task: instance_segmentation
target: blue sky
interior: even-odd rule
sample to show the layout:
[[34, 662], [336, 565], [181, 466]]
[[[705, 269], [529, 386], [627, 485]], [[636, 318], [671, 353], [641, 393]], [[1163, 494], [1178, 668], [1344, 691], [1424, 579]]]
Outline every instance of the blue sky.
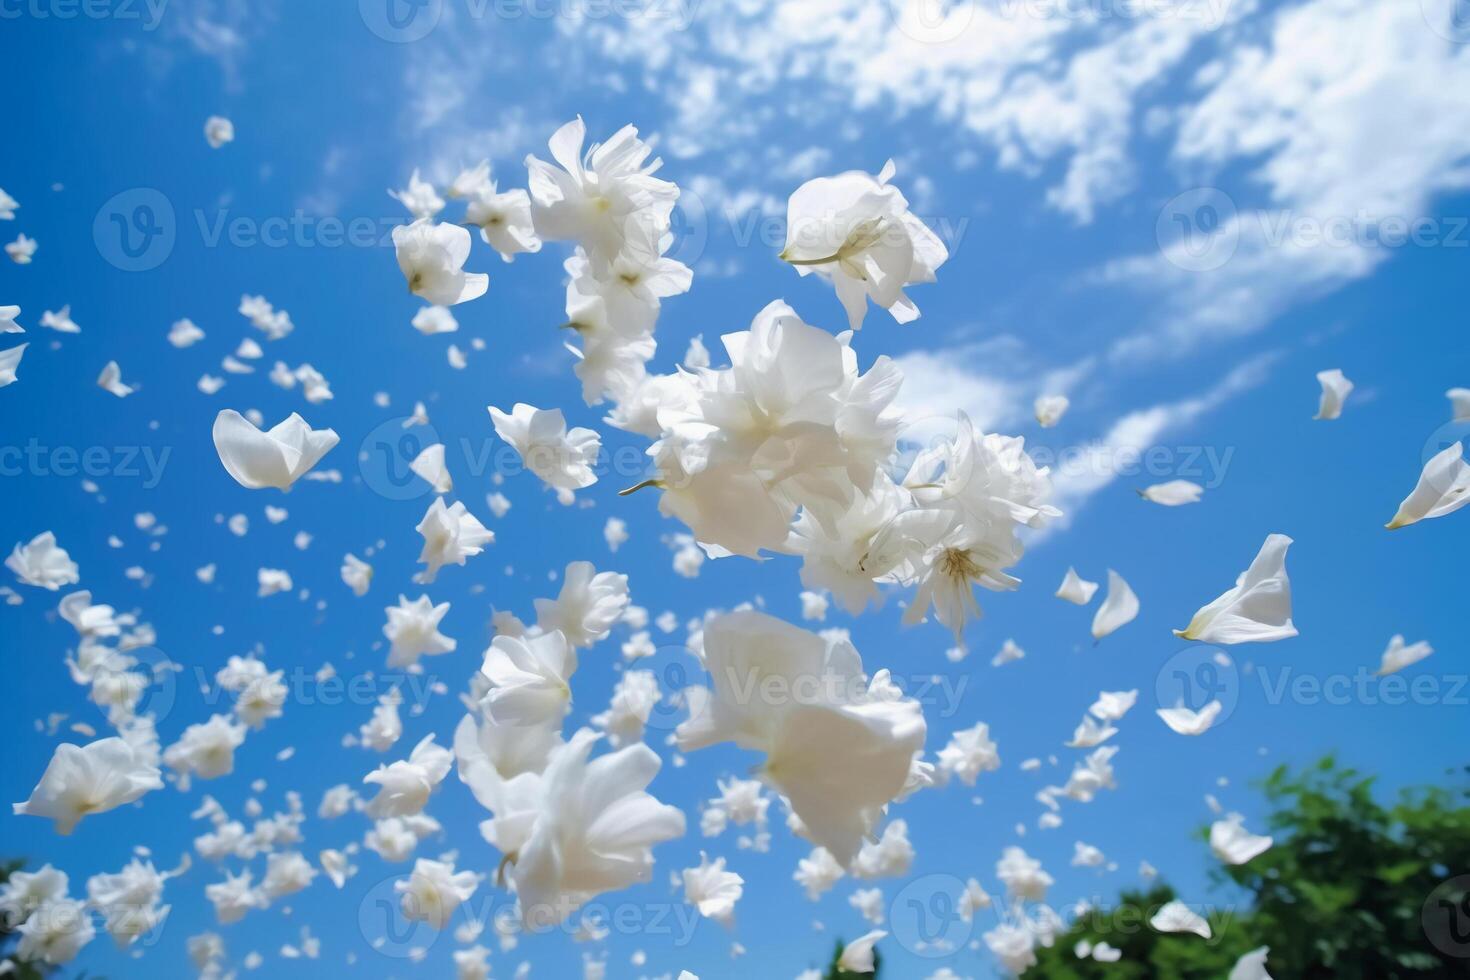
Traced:
[[[613, 447], [643, 446], [584, 405], [562, 342], [562, 244], [505, 264], [478, 244], [468, 267], [492, 275], [488, 296], [457, 308], [458, 335], [421, 337], [386, 235], [406, 215], [384, 190], [489, 158], [502, 187], [525, 185], [524, 156], [579, 112], [596, 139], [631, 121], [655, 141], [682, 195], [674, 255], [696, 270], [691, 293], [664, 302], [656, 368], [670, 370], [696, 334], [711, 347], [777, 297], [834, 332], [845, 322], [831, 289], [777, 262], [785, 199], [805, 178], [897, 161], [897, 183], [953, 253], [936, 283], [912, 291], [923, 318], [904, 326], [873, 310], [854, 344], [863, 365], [886, 353], [906, 369], [905, 405], [916, 415], [960, 410], [1058, 460], [1057, 495], [1067, 518], [1028, 549], [1017, 593], [984, 596], [967, 661], [950, 664], [942, 626], [900, 627], [901, 594], [856, 620], [834, 609], [824, 625], [849, 628], [867, 666], [928, 690], [929, 752], [978, 720], [988, 722], [1005, 766], [977, 784], [925, 791], [898, 808], [918, 852], [909, 878], [842, 884], [812, 906], [789, 877], [808, 848], [776, 822], [769, 854], [698, 837], [697, 807], [756, 758], [724, 745], [676, 766], [657, 729], [648, 739], [666, 760], [653, 792], [691, 814], [691, 834], [659, 848], [654, 882], [604, 899], [631, 923], [597, 945], [544, 935], [491, 958], [498, 976], [529, 959], [535, 976], [574, 975], [585, 953], [608, 957], [608, 976], [794, 976], [867, 928], [846, 897], [875, 884], [891, 903], [888, 976], [992, 976], [984, 916], [950, 959], [927, 959], [905, 945], [904, 901], [973, 875], [993, 893], [1001, 848], [1019, 842], [1055, 876], [1054, 904], [1113, 896], [1147, 859], [1191, 902], [1230, 904], [1195, 833], [1210, 817], [1204, 794], [1259, 820], [1252, 778], [1332, 751], [1393, 787], [1438, 781], [1463, 759], [1466, 702], [1461, 587], [1470, 520], [1459, 515], [1389, 534], [1382, 526], [1452, 427], [1445, 389], [1470, 384], [1461, 287], [1470, 250], [1470, 49], [1447, 0], [1214, 0], [1129, 13], [1122, 3], [960, 2], [928, 21], [897, 0], [655, 4], [632, 17], [590, 4], [428, 3], [396, 38], [375, 4], [103, 3], [76, 17], [62, 0], [1, 1], [0, 45], [15, 81], [0, 185], [22, 204], [0, 236], [38, 239], [35, 263], [0, 267], [0, 304], [19, 304], [30, 344], [17, 383], [0, 390], [0, 447], [39, 447], [3, 480], [0, 546], [54, 530], [97, 601], [140, 612], [182, 674], [158, 725], [165, 744], [218, 709], [198, 681], [258, 643], [269, 665], [310, 676], [325, 662], [383, 692], [382, 608], [412, 586], [426, 486], [385, 496], [373, 447], [421, 399], [449, 453], [457, 493], [498, 535], [495, 545], [430, 588], [460, 649], [427, 665], [448, 690], [406, 721], [403, 750], [431, 731], [448, 741], [497, 608], [527, 617], [569, 560], [628, 573], [635, 604], [685, 620], [747, 601], [799, 622], [797, 562], [708, 561], [696, 580], [674, 576], [663, 536], [682, 531], [647, 495], [615, 496], [638, 477], [610, 474], [566, 508], [526, 473], [492, 486], [490, 404], [558, 406]], [[280, 720], [246, 740], [233, 779], [158, 792], [58, 838], [42, 820], [4, 816], [4, 853], [63, 867], [78, 893], [88, 875], [120, 868], [139, 844], [167, 866], [207, 827], [188, 818], [206, 791], [238, 816], [258, 777], [266, 813], [303, 793], [307, 854], [362, 838], [365, 818], [315, 819], [322, 789], [358, 779], [382, 759], [339, 742], [369, 717], [372, 698], [333, 700], [307, 684]], [[1183, 645], [1168, 632], [1233, 582], [1269, 532], [1290, 534], [1297, 640], [1234, 650], [1236, 707], [1200, 739], [1175, 737], [1153, 716]], [[366, 852], [342, 893], [321, 879], [293, 902], [222, 930], [234, 964], [256, 949], [281, 979], [319, 969], [276, 953], [309, 924], [328, 962], [370, 977], [445, 976], [454, 938], [438, 936], [421, 963], [373, 949], [385, 884], [404, 872]], [[24, 600], [0, 610], [11, 683], [1, 698], [11, 752], [0, 778], [6, 801], [25, 799], [72, 721], [107, 727], [62, 665], [74, 637], [49, 594], [8, 581]], [[302, 415], [343, 437], [321, 466], [341, 470], [343, 484], [303, 483], [286, 497], [242, 490], [219, 467], [208, 427], [221, 408]], [[1078, 753], [1061, 746], [1100, 689], [1141, 691], [1117, 738], [1119, 791], [1066, 809], [1060, 829], [1038, 830], [1036, 790], [1064, 779]], [[77, 964], [108, 975], [188, 975], [184, 938], [216, 926], [201, 891], [219, 872], [201, 864], [167, 888], [173, 914], [136, 965], [99, 937]], [[666, 880], [707, 849], [747, 879], [734, 934], [690, 916]], [[1069, 564], [1094, 581], [1118, 569], [1143, 600], [1138, 620], [1094, 648], [1085, 611], [1051, 597]], [[296, 332], [267, 348], [263, 367], [207, 397], [194, 384], [253, 330], [235, 308], [247, 292], [290, 311]], [[1370, 672], [1394, 632], [1438, 650], [1404, 675], [1422, 694], [1393, 705], [1391, 689], [1322, 699], [1290, 684]], [[461, 866], [491, 872], [499, 858], [475, 831], [485, 814], [452, 778], [430, 806], [446, 830], [418, 856], [457, 850]], [[174, 240], [129, 272], [109, 217], [162, 198]], [[606, 707], [623, 629], [581, 660], [571, 727]], [[336, 395], [317, 406], [265, 379], [272, 360], [316, 365]], [[1338, 366], [1358, 385], [1340, 421], [1316, 423], [1317, 371]], [[1159, 509], [1133, 491], [1178, 476], [1208, 487], [1199, 506]], [[357, 600], [338, 579], [340, 559], [381, 542], [372, 591]], [[1058, 389], [1074, 402], [1062, 425], [1043, 432], [1029, 416], [1034, 397]], [[254, 595], [258, 567], [284, 567], [311, 598]], [[66, 471], [67, 450], [106, 449], [96, 494]], [[140, 391], [120, 402], [92, 384], [111, 359]], [[1117, 871], [1069, 868], [1076, 840], [1101, 847]], [[238, 139], [216, 152], [201, 137], [208, 115], [232, 118]], [[164, 338], [181, 316], [200, 324], [208, 339], [177, 351]], [[626, 519], [632, 539], [613, 557], [600, 532], [609, 515]], [[66, 303], [82, 334], [52, 335], [38, 320]], [[988, 658], [1011, 637], [1028, 655], [995, 670]], [[509, 902], [487, 883], [470, 905], [483, 914]], [[513, 502], [508, 516], [491, 520], [483, 496], [497, 489]], [[251, 520], [242, 539], [217, 520], [240, 512]], [[155, 514], [166, 536], [136, 530], [138, 512]], [[51, 736], [34, 724], [55, 711], [69, 716]], [[468, 351], [467, 369], [449, 368], [448, 342]], [[1153, 449], [1147, 469], [1129, 468], [1130, 450]], [[206, 587], [193, 570], [213, 561], [220, 574]], [[265, 503], [289, 509], [282, 525], [266, 522]]]

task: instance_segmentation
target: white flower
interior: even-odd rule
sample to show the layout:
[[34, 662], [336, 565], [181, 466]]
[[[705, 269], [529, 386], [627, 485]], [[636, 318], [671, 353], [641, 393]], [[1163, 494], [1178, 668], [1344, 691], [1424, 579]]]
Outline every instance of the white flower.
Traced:
[[[369, 721], [359, 728], [359, 735], [364, 746], [374, 751], [384, 752], [394, 744], [402, 735], [402, 723], [398, 711], [401, 697], [396, 688], [380, 697]], [[400, 602], [404, 601], [400, 596]]]
[[1223, 709], [1222, 703], [1214, 699], [1197, 712], [1186, 707], [1181, 703], [1172, 708], [1157, 709], [1156, 712], [1169, 728], [1178, 734], [1193, 736], [1201, 735], [1210, 728]]
[[318, 872], [304, 856], [297, 852], [270, 853], [267, 857], [267, 869], [259, 887], [259, 892], [265, 903], [302, 891], [314, 880]]
[[483, 159], [472, 168], [465, 168], [455, 177], [446, 190], [446, 196], [450, 198], [468, 198], [480, 193], [487, 187], [493, 188], [490, 176], [490, 165], [488, 159]]
[[284, 310], [276, 311], [271, 303], [262, 296], [251, 296], [247, 294], [242, 296], [238, 309], [239, 313], [249, 319], [254, 327], [265, 333], [270, 341], [279, 340], [293, 331], [294, 327], [288, 312]]
[[284, 671], [276, 670], [252, 679], [240, 693], [235, 706], [236, 715], [252, 729], [261, 729], [267, 720], [280, 717], [289, 691], [283, 681]]
[[411, 175], [408, 188], [398, 191], [388, 190], [389, 195], [404, 205], [415, 219], [431, 219], [445, 208], [445, 200], [438, 195], [433, 185], [420, 179], [419, 172], [416, 168]]
[[1044, 901], [1049, 888], [1055, 880], [1044, 871], [1039, 861], [1032, 858], [1021, 848], [1012, 846], [1005, 849], [996, 869], [996, 875], [1006, 886], [1010, 898], [1028, 901]]
[[604, 539], [610, 551], [616, 553], [619, 547], [629, 539], [626, 522], [616, 517], [609, 517], [605, 523], [603, 533]]
[[887, 877], [900, 877], [908, 874], [916, 852], [907, 836], [907, 825], [905, 820], [897, 819], [889, 823], [878, 840], [865, 842], [852, 864], [851, 871], [854, 877], [868, 879]]
[[999, 769], [1000, 761], [995, 742], [989, 739], [988, 724], [978, 723], [969, 729], [954, 732], [948, 744], [938, 753], [939, 770], [947, 777], [956, 776], [966, 785], [973, 786], [981, 773]]
[[27, 544], [17, 543], [5, 564], [22, 583], [56, 592], [61, 586], [76, 584], [79, 580], [78, 567], [65, 550], [58, 546], [53, 532], [48, 531], [38, 535]]
[[490, 685], [481, 702], [485, 714], [499, 724], [527, 726], [556, 723], [567, 713], [571, 701], [570, 678], [577, 668], [577, 653], [558, 629], [548, 633], [520, 638], [497, 636], [485, 654], [481, 670]]
[[167, 337], [170, 344], [175, 347], [180, 349], [189, 347], [205, 338], [205, 333], [187, 317], [174, 322]]
[[1024, 925], [1012, 925], [1004, 923], [991, 930], [982, 935], [987, 947], [1000, 963], [1003, 969], [1014, 975], [1018, 976], [1037, 963], [1035, 952], [1035, 937], [1031, 930]]
[[417, 744], [407, 760], [399, 760], [378, 769], [364, 777], [364, 783], [376, 784], [381, 787], [377, 795], [366, 807], [367, 814], [375, 820], [411, 816], [422, 812], [430, 795], [448, 774], [453, 762], [452, 751], [436, 745], [432, 732]]
[[81, 328], [71, 318], [69, 304], [63, 306], [59, 311], [55, 312], [48, 310], [44, 311], [41, 320], [41, 326], [58, 332], [74, 334], [81, 332]]
[[1058, 395], [1041, 396], [1036, 399], [1034, 405], [1034, 414], [1039, 424], [1044, 428], [1050, 428], [1057, 425], [1070, 406], [1070, 401], [1066, 396]]
[[524, 403], [516, 403], [509, 415], [492, 406], [488, 408], [497, 435], [516, 449], [526, 467], [551, 487], [558, 489], [581, 489], [592, 485], [598, 479], [592, 469], [600, 450], [600, 439], [595, 431], [579, 427], [568, 430], [561, 409], [542, 410]]
[[1232, 968], [1227, 980], [1273, 980], [1266, 969], [1267, 958], [1269, 953], [1269, 947], [1262, 947], [1242, 955]]
[[1199, 502], [1204, 488], [1188, 480], [1175, 480], [1152, 485], [1139, 492], [1140, 496], [1149, 501], [1164, 506], [1173, 507]]
[[1124, 692], [1100, 692], [1097, 700], [1089, 709], [1089, 713], [1101, 720], [1108, 721], [1120, 720], [1136, 703], [1138, 693], [1136, 689]]
[[248, 870], [237, 876], [227, 872], [224, 882], [210, 884], [205, 887], [205, 896], [214, 905], [217, 920], [222, 926], [240, 921], [248, 911], [264, 907], [265, 903], [260, 894], [252, 885], [253, 876]]
[[1434, 652], [1429, 643], [1422, 641], [1411, 644], [1406, 644], [1404, 637], [1397, 634], [1390, 638], [1388, 646], [1382, 654], [1380, 668], [1376, 672], [1376, 676], [1386, 676], [1397, 672], [1428, 657]]
[[991, 666], [996, 667], [1025, 658], [1025, 651], [1010, 638], [1003, 642], [1002, 647], [992, 659]]
[[682, 870], [681, 875], [685, 901], [696, 908], [700, 915], [713, 920], [728, 928], [734, 928], [734, 907], [742, 895], [744, 879], [738, 874], [725, 870], [725, 858], [718, 858], [711, 862], [705, 852], [701, 851], [701, 862], [699, 866]]
[[14, 814], [37, 816], [53, 820], [58, 833], [68, 836], [85, 816], [104, 812], [135, 801], [150, 791], [161, 788], [163, 784], [159, 770], [145, 760], [141, 753], [121, 737], [99, 739], [84, 746], [67, 743], [58, 745], [41, 779], [26, 802], [13, 804]]
[[814, 271], [832, 281], [853, 330], [861, 329], [869, 296], [902, 324], [916, 319], [920, 313], [903, 291], [906, 285], [935, 281], [935, 270], [948, 259], [948, 251], [938, 237], [910, 212], [904, 195], [889, 183], [897, 169], [890, 159], [876, 177], [858, 170], [806, 182], [793, 193], [788, 204], [786, 245], [780, 256], [804, 275]]
[[662, 804], [644, 791], [660, 769], [660, 758], [643, 744], [630, 746], [589, 762], [590, 751], [599, 736], [582, 729], [553, 755], [541, 780], [542, 798], [532, 833], [514, 857], [510, 874], [520, 903], [523, 920], [543, 925], [559, 923], [576, 908], [597, 895], [650, 880], [653, 866], [652, 846], [685, 833], [684, 815], [678, 808]]
[[478, 886], [479, 878], [474, 872], [467, 871], [455, 873], [453, 863], [418, 859], [408, 880], [395, 882], [395, 890], [402, 893], [401, 906], [405, 918], [411, 921], [425, 921], [436, 929], [444, 929], [449, 923], [454, 911], [472, 896]]
[[133, 944], [139, 937], [156, 929], [168, 915], [170, 908], [160, 904], [165, 883], [171, 875], [159, 873], [150, 862], [134, 859], [118, 873], [93, 875], [87, 882], [89, 904], [100, 911], [104, 917], [106, 929], [121, 949]]
[[338, 443], [339, 437], [333, 429], [312, 430], [305, 420], [295, 413], [269, 430], [263, 432], [233, 409], [225, 409], [218, 414], [213, 427], [213, 441], [222, 464], [233, 479], [247, 489], [275, 488], [286, 491]]
[[1084, 715], [1082, 721], [1077, 727], [1071, 740], [1065, 744], [1072, 748], [1092, 748], [1103, 743], [1119, 731], [1115, 727], [1102, 725], [1090, 715]]
[[187, 789], [187, 778], [191, 773], [203, 779], [211, 779], [230, 774], [234, 767], [234, 752], [246, 739], [246, 727], [235, 722], [227, 715], [215, 714], [205, 723], [187, 726], [179, 741], [165, 749], [163, 762], [181, 775], [181, 789]]
[[365, 835], [364, 846], [378, 854], [385, 861], [392, 863], [399, 863], [408, 859], [412, 854], [418, 843], [418, 837], [401, 818], [390, 818], [375, 823], [374, 828]]
[[323, 871], [339, 890], [343, 887], [347, 879], [356, 873], [357, 868], [351, 864], [346, 854], [335, 849], [323, 849], [318, 856], [319, 863]]
[[605, 638], [627, 609], [630, 599], [626, 575], [610, 572], [597, 573], [591, 562], [575, 561], [566, 567], [561, 591], [555, 600], [536, 598], [537, 625], [544, 631], [560, 630], [573, 646], [587, 648]]
[[1150, 920], [1150, 926], [1160, 933], [1193, 933], [1207, 940], [1212, 938], [1212, 931], [1208, 922], [1180, 901], [1171, 901], [1162, 907]]
[[116, 361], [109, 361], [104, 367], [97, 380], [97, 386], [119, 398], [125, 398], [136, 390], [134, 386], [130, 386], [122, 382], [120, 367]]
[[1071, 863], [1073, 867], [1089, 867], [1094, 868], [1101, 867], [1105, 862], [1105, 856], [1101, 850], [1094, 846], [1077, 840], [1074, 844], [1074, 854]]
[[490, 950], [480, 944], [465, 949], [456, 950], [452, 954], [456, 971], [456, 980], [489, 980], [490, 972], [488, 961]]
[[18, 201], [2, 189], [0, 189], [0, 220], [13, 220], [15, 216], [15, 210], [20, 206]]
[[1091, 628], [1092, 635], [1096, 641], [1104, 638], [1135, 619], [1139, 612], [1140, 606], [1138, 598], [1126, 581], [1116, 571], [1109, 569], [1108, 593], [1096, 613]]
[[96, 935], [90, 912], [81, 902], [65, 898], [57, 898], [43, 904], [18, 928], [21, 938], [14, 954], [22, 961], [39, 962], [55, 965], [71, 962]]
[[449, 602], [436, 605], [424, 594], [411, 603], [401, 594], [398, 607], [386, 607], [387, 621], [383, 628], [384, 635], [391, 643], [388, 666], [394, 668], [416, 664], [421, 656], [449, 653], [456, 649], [456, 641], [439, 632], [439, 625], [450, 608]]
[[340, 572], [342, 580], [353, 592], [356, 596], [360, 597], [366, 594], [370, 587], [373, 576], [373, 567], [360, 559], [348, 552], [344, 557]]
[[889, 934], [883, 930], [873, 930], [845, 945], [838, 959], [837, 966], [839, 970], [854, 973], [871, 973], [875, 971], [874, 952], [874, 944]]
[[14, 241], [5, 245], [6, 254], [17, 264], [22, 265], [30, 264], [38, 247], [35, 239], [29, 238], [21, 232]]
[[470, 235], [465, 228], [450, 224], [435, 224], [431, 219], [423, 218], [410, 225], [396, 227], [392, 234], [399, 266], [412, 293], [435, 305], [450, 306], [478, 298], [488, 290], [488, 275], [467, 273], [462, 269], [471, 249]]
[[[1446, 391], [1446, 397], [1451, 401], [1452, 411], [1452, 420], [1459, 421], [1470, 419], [1470, 388], [1457, 387]], [[17, 315], [20, 309], [15, 308]]]
[[[687, 688], [690, 718], [676, 730], [680, 749], [687, 752], [725, 740], [767, 754], [759, 773], [762, 779], [786, 796], [812, 841], [829, 849], [844, 865], [850, 862], [886, 805], [906, 791], [913, 756], [922, 749], [926, 728], [919, 702], [901, 696], [884, 670], [866, 684], [859, 655], [848, 641], [824, 638], [757, 612], [738, 612], [711, 620], [703, 635], [704, 658], [714, 689]], [[784, 696], [751, 699], [749, 692], [774, 683]]]
[[614, 688], [608, 710], [591, 718], [591, 723], [607, 733], [611, 745], [616, 748], [639, 741], [643, 738], [644, 729], [652, 710], [659, 702], [661, 696], [657, 676], [652, 671], [640, 670], [624, 671]]
[[1346, 378], [1341, 370], [1334, 369], [1318, 372], [1316, 376], [1321, 386], [1321, 394], [1319, 410], [1314, 419], [1321, 420], [1334, 420], [1340, 417], [1344, 403], [1355, 386], [1351, 381]]
[[826, 848], [820, 846], [813, 849], [809, 857], [799, 860], [797, 869], [792, 878], [805, 889], [809, 900], [816, 901], [825, 892], [833, 887], [845, 874], [844, 868]]
[[418, 584], [428, 584], [435, 581], [439, 569], [446, 565], [464, 566], [468, 558], [482, 553], [485, 546], [494, 542], [494, 533], [485, 528], [467, 509], [461, 501], [446, 508], [443, 497], [437, 497], [416, 528], [425, 541], [418, 560], [427, 567], [414, 577]]
[[235, 131], [232, 121], [222, 116], [212, 115], [206, 121], [204, 128], [204, 133], [206, 140], [211, 148], [218, 149], [235, 139]]
[[651, 151], [631, 125], [620, 130], [604, 144], [593, 144], [584, 155], [582, 150], [586, 135], [583, 120], [579, 117], [558, 129], [548, 143], [557, 167], [528, 154], [526, 160], [535, 229], [543, 240], [577, 240], [602, 275], [622, 250], [631, 228], [656, 231], [668, 228], [671, 213], [679, 192], [675, 185], [651, 176], [662, 165], [660, 160], [647, 161]]
[[1240, 575], [1235, 586], [1198, 611], [1184, 631], [1175, 630], [1175, 635], [1184, 639], [1227, 645], [1245, 642], [1272, 642], [1297, 636], [1298, 632], [1291, 620], [1291, 590], [1284, 562], [1292, 539], [1282, 534], [1270, 534], [1249, 568]]
[[25, 351], [29, 347], [28, 343], [0, 350], [0, 387], [4, 387], [15, 382], [18, 378], [16, 373]]
[[266, 597], [293, 589], [293, 582], [288, 572], [278, 569], [260, 568], [257, 573], [258, 583], [258, 597]]
[[493, 182], [488, 182], [470, 197], [465, 216], [465, 223], [479, 228], [482, 240], [496, 250], [505, 262], [511, 262], [515, 254], [539, 252], [542, 244], [534, 225], [530, 198], [525, 190], [514, 189], [498, 194]]
[[413, 327], [422, 334], [428, 336], [459, 331], [459, 325], [452, 312], [446, 306], [433, 305], [422, 308], [416, 313], [411, 322]]
[[974, 912], [991, 907], [992, 899], [976, 879], [971, 878], [966, 881], [965, 888], [960, 897], [957, 910], [962, 920], [968, 923], [974, 920]]
[[21, 313], [21, 307], [14, 305], [0, 305], [0, 334], [9, 333], [24, 333], [24, 329], [16, 321]]
[[1069, 567], [1061, 585], [1056, 593], [1056, 597], [1080, 606], [1084, 606], [1088, 604], [1099, 586], [1098, 583], [1085, 580], [1079, 577], [1074, 568]]
[[1209, 840], [1212, 853], [1225, 864], [1240, 865], [1247, 863], [1267, 850], [1274, 844], [1270, 836], [1253, 835], [1244, 829], [1242, 816], [1233, 814], [1212, 824]]
[[5, 923], [12, 928], [24, 921], [38, 908], [50, 901], [65, 898], [70, 883], [67, 874], [47, 864], [35, 872], [14, 871], [0, 887], [0, 915]]
[[1425, 519], [1432, 519], [1448, 515], [1470, 503], [1470, 465], [1463, 460], [1463, 443], [1457, 442], [1434, 456], [1425, 465], [1415, 489], [1400, 505], [1398, 512], [1386, 526], [1390, 530], [1404, 527]]

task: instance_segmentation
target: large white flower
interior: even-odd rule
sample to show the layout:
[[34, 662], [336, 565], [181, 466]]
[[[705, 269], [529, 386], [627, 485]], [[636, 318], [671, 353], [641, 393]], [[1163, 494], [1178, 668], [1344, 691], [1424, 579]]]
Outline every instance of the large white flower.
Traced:
[[526, 467], [553, 488], [571, 490], [585, 488], [596, 482], [597, 477], [592, 468], [600, 450], [600, 439], [595, 431], [579, 427], [568, 430], [561, 409], [542, 410], [525, 403], [516, 403], [509, 415], [492, 406], [488, 408], [497, 435], [516, 449]]
[[1423, 520], [1442, 517], [1454, 512], [1470, 503], [1470, 465], [1463, 460], [1464, 444], [1457, 442], [1434, 456], [1425, 465], [1414, 490], [1401, 504], [1393, 519], [1386, 525], [1389, 530], [1401, 528]]
[[758, 774], [787, 798], [810, 838], [833, 853], [844, 865], [850, 862], [888, 804], [906, 791], [913, 757], [922, 749], [926, 728], [919, 702], [901, 696], [883, 671], [868, 683], [857, 651], [844, 639], [829, 640], [757, 612], [738, 612], [714, 619], [704, 628], [704, 659], [711, 676], [712, 691], [697, 687], [686, 690], [691, 717], [676, 730], [680, 748], [687, 752], [725, 740], [767, 754]]
[[788, 202], [786, 244], [780, 256], [804, 275], [814, 271], [832, 281], [853, 330], [861, 329], [869, 297], [902, 324], [916, 319], [920, 313], [903, 291], [906, 285], [935, 281], [935, 270], [948, 259], [948, 251], [938, 237], [909, 211], [905, 196], [889, 182], [897, 169], [891, 159], [877, 176], [858, 171], [808, 181], [795, 191]]
[[497, 636], [485, 654], [481, 672], [490, 683], [481, 703], [486, 715], [501, 724], [534, 726], [557, 723], [566, 713], [571, 702], [570, 679], [577, 667], [577, 653], [558, 629], [535, 636], [521, 637]]
[[681, 810], [661, 803], [645, 791], [661, 767], [659, 756], [644, 745], [634, 745], [589, 761], [591, 751], [599, 736], [584, 728], [555, 752], [543, 776], [541, 807], [528, 840], [511, 858], [510, 874], [525, 922], [546, 926], [556, 924], [596, 895], [650, 880], [653, 866], [652, 846], [683, 835], [686, 821]]
[[188, 777], [192, 774], [204, 779], [214, 779], [234, 772], [234, 751], [243, 744], [246, 736], [245, 726], [235, 722], [227, 715], [215, 714], [205, 723], [188, 726], [178, 741], [166, 749], [163, 755], [163, 762], [180, 774], [180, 789], [188, 790]]
[[443, 497], [438, 497], [430, 506], [416, 529], [423, 537], [424, 544], [418, 560], [427, 567], [414, 578], [419, 585], [435, 582], [439, 569], [446, 565], [464, 565], [468, 557], [480, 554], [486, 545], [494, 542], [494, 533], [486, 528], [470, 513], [461, 501], [446, 508]]
[[731, 929], [734, 924], [734, 909], [743, 892], [744, 879], [738, 874], [725, 870], [725, 859], [720, 857], [711, 862], [706, 854], [701, 851], [701, 861], [698, 867], [682, 869], [681, 876], [686, 902], [694, 906], [702, 916], [712, 919]]
[[584, 155], [585, 125], [580, 117], [560, 127], [548, 143], [557, 167], [528, 154], [526, 160], [535, 229], [544, 240], [574, 240], [581, 244], [598, 270], [607, 270], [623, 249], [631, 228], [665, 230], [679, 193], [676, 185], [651, 176], [662, 165], [659, 159], [647, 162], [652, 149], [638, 138], [636, 127], [626, 126], [605, 143], [592, 145]]
[[407, 226], [396, 227], [392, 233], [398, 263], [412, 293], [433, 304], [447, 307], [478, 298], [488, 290], [488, 275], [467, 273], [462, 269], [471, 249], [471, 240], [468, 230], [457, 225], [434, 223], [431, 219], [423, 218]]
[[544, 631], [560, 630], [572, 645], [586, 648], [605, 638], [627, 609], [630, 600], [627, 576], [612, 572], [598, 573], [589, 561], [576, 561], [567, 565], [561, 590], [556, 600], [536, 598], [537, 625]]
[[395, 890], [402, 892], [401, 907], [404, 915], [408, 920], [424, 921], [437, 929], [444, 929], [448, 924], [454, 911], [472, 896], [478, 886], [479, 878], [473, 871], [455, 872], [453, 863], [418, 859], [408, 880], [395, 883]]
[[340, 441], [333, 429], [314, 430], [296, 413], [264, 432], [233, 409], [224, 409], [217, 415], [212, 432], [214, 444], [222, 464], [233, 479], [243, 487], [254, 490], [270, 487], [286, 491]]
[[417, 744], [407, 760], [399, 760], [378, 769], [364, 777], [363, 782], [379, 785], [379, 792], [366, 806], [366, 813], [375, 820], [411, 816], [422, 812], [431, 794], [447, 775], [453, 762], [453, 752], [436, 744], [432, 732]]
[[122, 737], [101, 738], [84, 746], [67, 743], [58, 745], [41, 779], [26, 802], [13, 804], [14, 813], [53, 819], [58, 834], [69, 835], [83, 818], [134, 802], [150, 791], [161, 788], [163, 784], [159, 770]]
[[1271, 534], [1266, 540], [1250, 567], [1238, 577], [1236, 586], [1196, 612], [1187, 629], [1173, 631], [1181, 638], [1213, 644], [1233, 644], [1245, 642], [1271, 642], [1298, 636], [1292, 620], [1290, 583], [1285, 567], [1285, 559], [1292, 539], [1282, 534]]

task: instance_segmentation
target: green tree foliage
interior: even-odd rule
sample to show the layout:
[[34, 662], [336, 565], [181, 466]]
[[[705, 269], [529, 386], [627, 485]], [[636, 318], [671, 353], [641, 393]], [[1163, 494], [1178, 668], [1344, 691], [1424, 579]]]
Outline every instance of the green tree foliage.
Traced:
[[[1273, 977], [1331, 980], [1417, 980], [1470, 977], [1470, 792], [1431, 788], [1406, 791], [1392, 807], [1375, 799], [1372, 779], [1329, 758], [1298, 774], [1280, 767], [1260, 784], [1273, 811], [1268, 823], [1276, 845], [1245, 865], [1219, 869], [1220, 883], [1231, 882], [1246, 896], [1238, 908], [1220, 908], [1210, 916], [1215, 937], [1208, 942], [1192, 935], [1158, 934], [1142, 924], [1174, 894], [1167, 886], [1122, 894], [1118, 906], [1082, 917], [1050, 950], [1038, 950], [1038, 965], [1026, 973], [1027, 980], [1131, 980], [1135, 978], [1223, 980], [1239, 956], [1263, 946], [1270, 947], [1268, 968]], [[1122, 951], [1122, 961], [1110, 964], [1078, 960], [1072, 950], [1080, 940], [1106, 942]], [[1425, 924], [1437, 914], [1454, 922], [1437, 944], [1428, 937]]]

